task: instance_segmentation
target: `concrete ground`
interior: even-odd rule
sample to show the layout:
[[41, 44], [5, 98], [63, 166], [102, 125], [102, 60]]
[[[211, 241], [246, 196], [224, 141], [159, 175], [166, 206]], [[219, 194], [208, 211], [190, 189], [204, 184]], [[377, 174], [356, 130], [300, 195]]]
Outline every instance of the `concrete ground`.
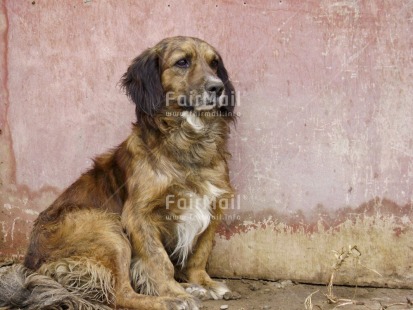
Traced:
[[[413, 290], [395, 289], [342, 287], [336, 286], [333, 287], [333, 293], [337, 299], [343, 299], [335, 304], [329, 303], [327, 297], [323, 294], [327, 294], [327, 286], [321, 286], [297, 284], [288, 281], [273, 282], [246, 280], [227, 280], [226, 283], [236, 293], [231, 296], [226, 296], [232, 300], [206, 301], [202, 303], [202, 310], [216, 310], [220, 309], [237, 310], [257, 310], [261, 309], [282, 310], [296, 310], [309, 309], [318, 310], [341, 309], [345, 310], [350, 309], [361, 310], [365, 309], [374, 310], [381, 310], [388, 309], [392, 310], [405, 309], [413, 309]], [[311, 305], [307, 297], [314, 293], [311, 299]], [[307, 309], [304, 303], [307, 298]]]

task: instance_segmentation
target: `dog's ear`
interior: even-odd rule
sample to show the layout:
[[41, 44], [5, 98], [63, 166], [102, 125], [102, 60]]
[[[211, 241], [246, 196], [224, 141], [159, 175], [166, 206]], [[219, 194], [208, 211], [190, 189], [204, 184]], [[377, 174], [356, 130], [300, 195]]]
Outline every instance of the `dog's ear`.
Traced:
[[161, 81], [160, 62], [158, 54], [152, 49], [148, 49], [133, 60], [126, 73], [122, 76], [121, 83], [122, 88], [125, 90], [126, 94], [136, 105], [136, 113], [138, 120], [146, 116], [153, 116], [161, 110], [164, 97], [164, 93]]
[[228, 114], [233, 112], [236, 104], [236, 96], [234, 87], [229, 79], [229, 77], [226, 69], [223, 63], [222, 58], [223, 57], [220, 57], [221, 61], [218, 62], [217, 73], [218, 76], [224, 84], [225, 94], [226, 95], [225, 102], [226, 103], [221, 106], [220, 110], [227, 113]]

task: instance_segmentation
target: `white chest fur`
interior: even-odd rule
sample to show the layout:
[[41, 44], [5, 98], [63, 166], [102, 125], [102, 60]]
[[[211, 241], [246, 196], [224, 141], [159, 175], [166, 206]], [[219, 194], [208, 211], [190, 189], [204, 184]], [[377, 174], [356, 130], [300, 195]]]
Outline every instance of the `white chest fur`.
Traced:
[[210, 182], [206, 181], [205, 184], [206, 192], [203, 196], [190, 192], [186, 193], [186, 201], [187, 203], [183, 209], [183, 212], [180, 216], [180, 222], [176, 225], [177, 243], [175, 249], [171, 255], [178, 258], [178, 264], [184, 266], [189, 255], [192, 251], [193, 246], [200, 234], [206, 230], [210, 223], [211, 219], [211, 205], [218, 197], [222, 195], [225, 191], [211, 184]]

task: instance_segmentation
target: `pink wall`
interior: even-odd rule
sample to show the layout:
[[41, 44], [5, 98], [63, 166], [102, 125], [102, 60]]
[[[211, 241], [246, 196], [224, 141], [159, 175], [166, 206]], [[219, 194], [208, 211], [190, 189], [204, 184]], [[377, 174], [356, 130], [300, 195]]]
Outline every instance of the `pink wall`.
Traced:
[[[0, 20], [1, 71], [0, 76], [0, 259], [23, 255], [32, 220], [67, 186], [90, 166], [92, 157], [121, 142], [129, 133], [134, 108], [118, 88], [117, 83], [133, 57], [165, 37], [180, 34], [200, 37], [217, 47], [223, 56], [236, 88], [240, 92], [239, 121], [232, 134], [232, 179], [239, 195], [237, 208], [230, 211], [217, 236], [215, 249], [210, 261], [210, 270], [214, 275], [257, 277], [271, 279], [286, 278], [309, 282], [326, 282], [334, 258], [330, 251], [356, 244], [363, 254], [363, 264], [380, 272], [382, 278], [367, 270], [359, 271], [359, 284], [399, 286], [411, 286], [413, 275], [413, 210], [413, 105], [412, 26], [413, 6], [410, 1], [353, 0], [211, 1], [203, 4], [193, 1], [2, 1]], [[346, 266], [336, 280], [340, 283], [354, 283], [354, 273], [351, 266]]]

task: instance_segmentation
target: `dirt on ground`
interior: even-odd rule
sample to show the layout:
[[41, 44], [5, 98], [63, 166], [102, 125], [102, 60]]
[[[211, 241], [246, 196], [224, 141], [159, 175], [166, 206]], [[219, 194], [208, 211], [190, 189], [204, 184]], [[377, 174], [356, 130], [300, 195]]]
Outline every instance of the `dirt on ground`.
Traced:
[[388, 310], [413, 309], [413, 290], [396, 289], [349, 287], [343, 287], [335, 286], [331, 289], [333, 294], [329, 296], [332, 301], [327, 298], [328, 292], [327, 286], [322, 286], [298, 284], [288, 280], [275, 282], [247, 280], [224, 280], [233, 293], [223, 297], [228, 300], [223, 300], [203, 301], [201, 310], [218, 310], [222, 309], [235, 310], [259, 310], [263, 309], [280, 310], [320, 310], [340, 309], [347, 310], [351, 309], [360, 310], [366, 309], [373, 310]]

